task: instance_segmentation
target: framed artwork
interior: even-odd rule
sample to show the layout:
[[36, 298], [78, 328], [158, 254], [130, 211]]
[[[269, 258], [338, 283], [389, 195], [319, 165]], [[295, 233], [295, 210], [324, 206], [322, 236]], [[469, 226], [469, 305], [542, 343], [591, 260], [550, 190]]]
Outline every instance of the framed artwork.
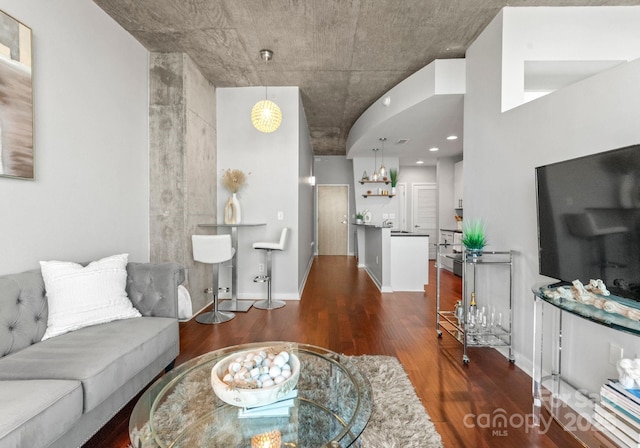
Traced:
[[31, 29], [0, 10], [0, 176], [28, 179], [34, 179], [33, 117], [32, 56], [32, 34]]

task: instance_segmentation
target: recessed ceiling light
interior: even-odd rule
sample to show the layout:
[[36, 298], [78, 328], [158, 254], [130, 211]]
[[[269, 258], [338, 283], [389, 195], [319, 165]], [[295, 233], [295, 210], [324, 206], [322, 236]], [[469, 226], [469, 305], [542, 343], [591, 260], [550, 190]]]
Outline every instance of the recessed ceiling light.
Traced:
[[447, 140], [455, 140], [459, 137], [456, 135], [449, 135], [447, 138]]
[[428, 150], [431, 152], [435, 152], [439, 150], [439, 148], [435, 147], [433, 147]]
[[421, 160], [419, 160], [415, 163], [418, 164], [422, 164], [425, 162]]

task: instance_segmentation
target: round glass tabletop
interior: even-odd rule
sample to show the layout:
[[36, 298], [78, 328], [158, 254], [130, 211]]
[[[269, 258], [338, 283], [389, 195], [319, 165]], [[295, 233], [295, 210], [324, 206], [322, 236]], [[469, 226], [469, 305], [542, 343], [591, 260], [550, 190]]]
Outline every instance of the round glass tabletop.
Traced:
[[[317, 346], [287, 342], [261, 342], [230, 347], [214, 351], [188, 361], [163, 376], [149, 387], [138, 400], [130, 418], [129, 433], [134, 448], [178, 447], [250, 447], [255, 448], [298, 447], [339, 447], [358, 446], [357, 440], [370, 418], [372, 402], [371, 388], [368, 381], [346, 357]], [[286, 413], [280, 415], [243, 417], [241, 408], [224, 403], [214, 394], [210, 381], [211, 370], [218, 361], [238, 351], [255, 350], [266, 347], [274, 347], [296, 353], [301, 364], [296, 397], [292, 399]]]

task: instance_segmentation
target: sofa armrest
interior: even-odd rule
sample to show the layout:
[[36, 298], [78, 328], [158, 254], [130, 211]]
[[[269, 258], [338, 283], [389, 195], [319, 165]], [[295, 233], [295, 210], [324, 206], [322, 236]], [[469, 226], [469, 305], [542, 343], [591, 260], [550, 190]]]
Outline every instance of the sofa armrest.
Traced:
[[184, 267], [176, 263], [131, 263], [126, 264], [128, 273], [126, 290], [130, 300], [143, 316], [169, 317], [178, 318], [178, 287], [185, 279]]

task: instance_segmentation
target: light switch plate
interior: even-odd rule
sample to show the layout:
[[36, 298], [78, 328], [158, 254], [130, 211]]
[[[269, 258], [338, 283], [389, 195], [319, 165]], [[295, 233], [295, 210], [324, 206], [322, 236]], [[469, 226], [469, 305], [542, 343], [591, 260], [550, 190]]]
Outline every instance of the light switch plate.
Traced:
[[283, 221], [284, 217], [283, 211], [278, 211], [277, 214], [277, 219], [281, 221], [282, 219]]

